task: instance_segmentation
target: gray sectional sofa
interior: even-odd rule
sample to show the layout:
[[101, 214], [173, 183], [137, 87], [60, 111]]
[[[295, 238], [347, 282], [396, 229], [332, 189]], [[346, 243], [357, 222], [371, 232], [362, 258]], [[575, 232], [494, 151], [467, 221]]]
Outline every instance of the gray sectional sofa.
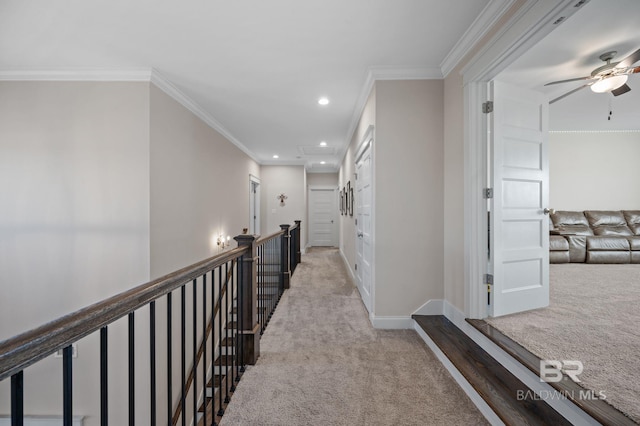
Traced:
[[633, 263], [640, 264], [640, 210], [606, 211], [587, 210], [589, 211], [556, 211], [550, 215], [550, 263]]

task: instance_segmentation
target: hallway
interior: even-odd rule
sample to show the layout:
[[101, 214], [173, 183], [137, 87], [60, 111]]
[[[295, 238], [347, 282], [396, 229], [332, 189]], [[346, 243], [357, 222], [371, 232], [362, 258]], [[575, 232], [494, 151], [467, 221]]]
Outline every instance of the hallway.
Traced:
[[456, 425], [488, 424], [484, 418], [413, 330], [377, 330], [372, 328], [356, 288], [352, 283], [337, 249], [312, 248], [304, 255], [291, 281], [291, 288], [285, 292], [261, 340], [261, 355], [256, 365], [248, 367], [221, 421], [222, 425]]

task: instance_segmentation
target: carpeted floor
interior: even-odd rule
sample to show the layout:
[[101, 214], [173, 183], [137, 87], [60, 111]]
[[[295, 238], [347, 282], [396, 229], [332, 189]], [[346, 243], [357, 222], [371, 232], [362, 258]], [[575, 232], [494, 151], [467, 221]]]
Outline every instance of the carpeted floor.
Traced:
[[374, 330], [370, 324], [356, 288], [352, 284], [337, 249], [316, 249], [305, 254], [292, 279], [291, 288], [285, 292], [261, 341], [261, 356], [256, 365], [248, 368], [240, 383], [222, 420], [221, 425], [464, 425], [487, 424], [484, 418], [413, 330]]
[[577, 360], [583, 363], [584, 371], [579, 376], [581, 386], [598, 392], [603, 391], [608, 402], [633, 418], [636, 422], [640, 422], [640, 359], [640, 334], [638, 330], [638, 311], [640, 304], [640, 265], [559, 264], [550, 266], [550, 307], [488, 320], [491, 324], [541, 358], [557, 360]]

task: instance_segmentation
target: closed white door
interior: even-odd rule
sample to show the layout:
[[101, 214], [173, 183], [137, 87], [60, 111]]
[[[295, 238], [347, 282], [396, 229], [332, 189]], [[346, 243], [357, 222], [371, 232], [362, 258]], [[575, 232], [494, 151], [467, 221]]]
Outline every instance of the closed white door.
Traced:
[[373, 280], [373, 226], [372, 221], [373, 201], [372, 154], [373, 133], [371, 128], [356, 160], [356, 192], [355, 196], [356, 216], [356, 280], [363, 302], [369, 313], [373, 313], [373, 301], [374, 297]]
[[490, 203], [490, 236], [491, 246], [489, 267], [493, 277], [493, 286], [490, 299], [490, 315], [497, 316], [548, 306], [549, 302], [549, 264], [548, 245], [549, 235], [548, 200], [549, 196], [548, 139], [548, 101], [539, 93], [495, 81], [491, 84], [493, 111], [489, 116], [491, 135], [490, 139], [491, 177], [494, 195]]
[[312, 246], [328, 246], [332, 247], [337, 245], [337, 225], [336, 221], [337, 213], [337, 197], [335, 188], [310, 188], [309, 191], [309, 244]]

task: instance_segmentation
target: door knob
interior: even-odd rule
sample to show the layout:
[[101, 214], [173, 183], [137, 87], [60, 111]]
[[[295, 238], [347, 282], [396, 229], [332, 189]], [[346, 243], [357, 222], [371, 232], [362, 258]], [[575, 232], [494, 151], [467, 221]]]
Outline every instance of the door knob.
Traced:
[[360, 238], [364, 237], [363, 236], [363, 234], [364, 233], [361, 232], [357, 233], [357, 236]]
[[555, 213], [555, 209], [544, 208], [543, 213], [546, 215], [550, 214], [554, 214]]

